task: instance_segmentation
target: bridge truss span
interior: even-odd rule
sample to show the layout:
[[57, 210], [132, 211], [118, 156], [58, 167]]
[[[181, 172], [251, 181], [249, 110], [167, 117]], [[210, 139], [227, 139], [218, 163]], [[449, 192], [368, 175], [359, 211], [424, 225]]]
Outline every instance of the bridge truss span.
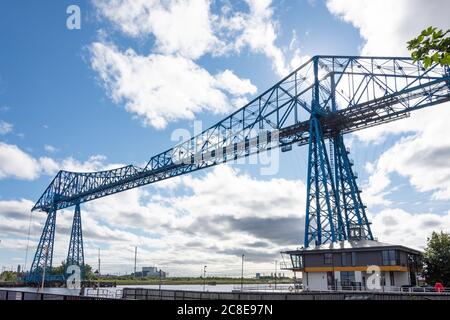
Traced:
[[[450, 69], [436, 64], [427, 69], [408, 58], [394, 57], [315, 56], [286, 77], [243, 107], [196, 136], [151, 158], [143, 168], [131, 165], [121, 168], [101, 172], [79, 173], [60, 171], [37, 202], [33, 210], [45, 211], [49, 214], [73, 206], [77, 207], [77, 223], [81, 234], [80, 204], [110, 195], [203, 169], [276, 148], [286, 151], [291, 150], [293, 145], [309, 145], [307, 207], [305, 233], [305, 246], [342, 240], [357, 236], [368, 239], [373, 237], [357, 183], [343, 138], [345, 134], [408, 117], [412, 111], [450, 101]], [[37, 249], [31, 272], [35, 272], [51, 264], [52, 251], [44, 260], [42, 247]], [[78, 252], [71, 242], [70, 250]], [[47, 234], [44, 239], [54, 239]], [[330, 140], [328, 148], [325, 140]], [[50, 223], [57, 220], [52, 217]], [[82, 239], [81, 235], [73, 238]]]

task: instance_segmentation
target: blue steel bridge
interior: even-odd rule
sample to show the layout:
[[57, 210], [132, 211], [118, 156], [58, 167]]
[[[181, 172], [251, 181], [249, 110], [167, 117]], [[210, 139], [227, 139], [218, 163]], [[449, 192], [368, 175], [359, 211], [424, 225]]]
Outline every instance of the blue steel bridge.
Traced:
[[107, 171], [83, 173], [60, 171], [36, 203], [32, 210], [45, 212], [47, 217], [27, 280], [31, 282], [41, 281], [43, 272], [52, 268], [56, 219], [59, 210], [74, 207], [74, 216], [66, 264], [84, 266], [84, 255], [80, 204], [114, 194], [203, 169], [276, 148], [284, 152], [291, 151], [293, 146], [308, 146], [307, 199], [304, 246], [318, 245], [355, 238], [374, 240], [353, 166], [343, 139], [345, 134], [409, 117], [412, 111], [450, 101], [450, 69], [436, 64], [426, 69], [420, 62], [414, 63], [410, 58], [394, 57], [324, 56], [315, 56], [272, 87], [238, 110], [195, 137], [151, 158], [145, 167], [129, 166]]

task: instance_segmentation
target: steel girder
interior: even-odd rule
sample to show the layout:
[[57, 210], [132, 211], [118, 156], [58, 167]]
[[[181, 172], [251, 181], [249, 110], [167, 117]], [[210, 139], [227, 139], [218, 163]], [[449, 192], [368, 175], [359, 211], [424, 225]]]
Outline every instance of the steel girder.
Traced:
[[66, 266], [77, 265], [83, 270], [84, 266], [84, 249], [82, 232], [81, 213], [80, 206], [78, 203], [75, 207], [75, 210], [71, 234], [69, 246], [68, 253], [66, 261]]
[[[449, 70], [436, 64], [426, 70], [420, 63], [413, 63], [410, 58], [392, 57], [316, 56], [307, 62], [245, 106], [195, 137], [151, 158], [144, 168], [132, 166], [101, 172], [79, 173], [60, 171], [32, 209], [53, 213], [59, 210], [113, 194], [192, 172], [282, 146], [311, 144], [311, 133], [315, 134], [312, 149], [318, 152], [313, 161], [324, 166], [314, 172], [328, 176], [327, 161], [322, 159], [325, 146], [320, 140], [333, 139], [344, 134], [408, 117], [411, 111], [445, 102], [450, 100], [450, 75]], [[359, 192], [354, 191], [344, 206], [343, 196], [348, 188], [357, 190], [351, 171], [345, 165], [347, 156], [343, 151], [343, 142], [338, 141], [335, 150], [341, 150], [333, 158], [333, 164], [337, 164], [344, 170], [334, 176], [347, 182], [343, 186], [336, 180], [335, 201], [328, 199], [336, 214], [341, 209], [350, 216], [349, 221], [362, 221], [367, 238], [371, 236]], [[347, 237], [349, 231], [347, 227], [333, 238], [331, 231], [324, 238], [333, 240]], [[45, 226], [43, 236], [48, 232]], [[328, 197], [333, 197], [333, 193], [329, 193]]]
[[[334, 175], [337, 194], [338, 208], [345, 225], [344, 239], [348, 240], [360, 238], [370, 240], [374, 240], [368, 219], [365, 210], [366, 208], [361, 199], [361, 191], [356, 182], [357, 176], [353, 171], [353, 163], [348, 156], [350, 152], [345, 148], [343, 136], [339, 135], [333, 139], [334, 150], [335, 171]], [[353, 234], [357, 232], [360, 234]]]
[[44, 269], [48, 277], [52, 268], [53, 257], [54, 241], [55, 232], [56, 224], [56, 216], [57, 210], [55, 209], [48, 212], [46, 221], [34, 258], [31, 266], [30, 273], [27, 277], [29, 281], [41, 281]]
[[319, 245], [329, 242], [334, 242], [338, 240], [343, 240], [343, 235], [344, 231], [341, 217], [337, 203], [337, 196], [328, 154], [319, 121], [314, 116], [311, 120], [310, 131], [308, 161], [307, 186], [306, 216], [305, 221], [305, 238], [304, 243], [307, 248], [312, 241], [315, 245]]
[[450, 100], [450, 76], [445, 68], [435, 65], [425, 70], [419, 63], [415, 64], [408, 58], [324, 56], [316, 56], [268, 90], [239, 110], [193, 138], [151, 158], [145, 168], [130, 166], [109, 171], [89, 173], [75, 173], [61, 170], [35, 205], [33, 210], [49, 211], [54, 204], [58, 210], [102, 197], [176, 176], [281, 146], [297, 143], [303, 145], [308, 144], [309, 130], [309, 119], [312, 113], [312, 102], [314, 96], [317, 118], [321, 123], [324, 139], [329, 139], [339, 133], [343, 134], [407, 117], [411, 111], [444, 102]]

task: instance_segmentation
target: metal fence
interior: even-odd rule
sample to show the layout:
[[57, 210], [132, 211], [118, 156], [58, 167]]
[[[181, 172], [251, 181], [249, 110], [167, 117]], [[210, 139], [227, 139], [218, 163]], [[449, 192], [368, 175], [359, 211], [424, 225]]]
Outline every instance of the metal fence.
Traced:
[[116, 288], [108, 289], [102, 289], [86, 288], [83, 295], [87, 297], [92, 297], [110, 299], [122, 299], [123, 293], [122, 289], [114, 289]]
[[262, 284], [258, 285], [237, 285], [233, 287], [233, 292], [264, 292], [295, 293], [308, 292], [312, 291], [317, 292], [357, 292], [400, 293], [437, 293], [450, 294], [450, 287], [443, 288], [441, 291], [437, 291], [434, 287], [429, 286], [425, 287], [421, 287], [415, 286], [416, 287], [406, 286], [401, 287], [391, 286], [382, 286], [378, 289], [370, 289], [360, 285], [354, 286], [344, 286], [340, 285], [336, 286], [330, 286], [325, 290], [312, 290], [304, 289], [301, 284], [281, 284], [277, 285], [271, 284]]
[[20, 301], [25, 300], [62, 300], [60, 301], [67, 300], [105, 300], [105, 298], [99, 297], [78, 296], [72, 295], [54, 294], [34, 292], [25, 292], [14, 290], [6, 290], [0, 289], [0, 301], [11, 300], [16, 300]]
[[325, 291], [321, 292], [315, 291], [306, 291], [289, 293], [285, 292], [213, 292], [186, 291], [178, 290], [164, 290], [137, 288], [123, 288], [123, 298], [134, 300], [450, 300], [450, 294], [431, 292], [427, 293], [421, 292], [387, 292], [343, 291]]

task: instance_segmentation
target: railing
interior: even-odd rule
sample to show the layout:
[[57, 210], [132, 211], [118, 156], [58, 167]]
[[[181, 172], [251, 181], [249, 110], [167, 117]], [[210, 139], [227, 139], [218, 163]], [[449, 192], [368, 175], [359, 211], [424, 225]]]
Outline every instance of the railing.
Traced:
[[235, 285], [233, 288], [233, 292], [294, 292], [292, 293], [301, 292], [302, 288], [300, 284], [258, 284], [256, 285], [245, 285], [243, 286], [239, 285]]
[[123, 294], [123, 290], [114, 288], [108, 289], [103, 289], [85, 288], [83, 296], [89, 297], [93, 297], [111, 299], [122, 299]]
[[8, 290], [0, 289], [0, 301], [7, 300], [50, 300], [105, 300], [106, 298], [102, 297], [70, 295], [62, 294], [51, 293], [37, 292], [33, 292], [14, 290]]
[[390, 293], [439, 293], [450, 294], [450, 287], [446, 287], [439, 291], [434, 288], [430, 286], [426, 287], [412, 286], [404, 286], [400, 287], [396, 286], [382, 286], [379, 288], [368, 288], [360, 285], [358, 286], [346, 286], [338, 285], [336, 286], [330, 286], [325, 290], [309, 290], [305, 287], [304, 291], [325, 292], [378, 292], [385, 293], [383, 292]]
[[405, 286], [401, 287], [395, 286], [382, 286], [378, 289], [371, 289], [360, 285], [356, 286], [344, 286], [340, 285], [334, 286], [329, 286], [328, 289], [318, 290], [310, 290], [307, 288], [303, 288], [302, 284], [277, 284], [276, 286], [273, 284], [265, 285], [235, 285], [233, 288], [233, 292], [286, 292], [290, 293], [311, 292], [362, 292], [395, 293], [437, 293], [450, 294], [450, 287], [445, 287], [439, 292], [433, 287], [413, 287]]

